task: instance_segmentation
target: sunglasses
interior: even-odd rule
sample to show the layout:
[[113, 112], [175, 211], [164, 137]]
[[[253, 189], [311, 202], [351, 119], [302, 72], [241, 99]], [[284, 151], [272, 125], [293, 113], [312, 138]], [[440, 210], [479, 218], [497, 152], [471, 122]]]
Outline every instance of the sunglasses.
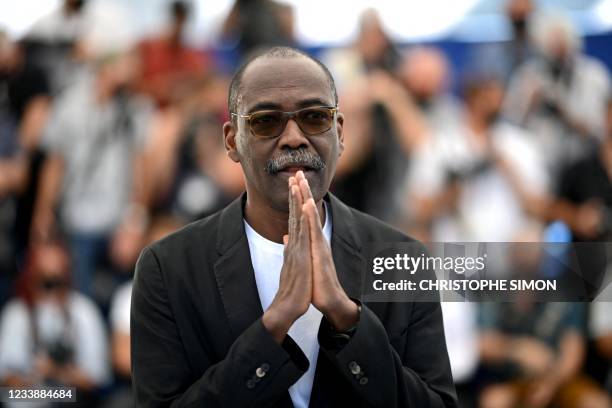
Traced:
[[291, 112], [272, 110], [257, 111], [248, 115], [243, 115], [235, 113], [231, 113], [232, 116], [236, 116], [246, 120], [253, 135], [259, 138], [271, 139], [280, 136], [284, 130], [289, 119], [294, 119], [302, 132], [307, 135], [315, 135], [323, 133], [331, 129], [333, 122], [334, 116], [339, 109], [336, 107], [310, 107]]
[[68, 286], [68, 282], [64, 279], [60, 278], [46, 278], [48, 279], [43, 279], [40, 283], [40, 288], [44, 291], [49, 292], [66, 288]]

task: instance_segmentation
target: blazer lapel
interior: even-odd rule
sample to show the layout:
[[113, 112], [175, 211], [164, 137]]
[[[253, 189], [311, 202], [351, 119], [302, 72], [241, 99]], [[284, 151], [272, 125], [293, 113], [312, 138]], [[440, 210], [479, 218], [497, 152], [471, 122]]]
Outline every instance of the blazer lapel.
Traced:
[[365, 260], [362, 255], [362, 244], [355, 229], [356, 224], [354, 218], [350, 209], [337, 198], [330, 193], [326, 198], [330, 204], [332, 219], [332, 237], [331, 242], [332, 254], [338, 278], [342, 286], [349, 297], [360, 300], [362, 296], [362, 275], [365, 270]]
[[[362, 249], [361, 242], [355, 230], [354, 218], [349, 208], [330, 192], [325, 198], [331, 210], [332, 230], [331, 248], [337, 275], [342, 287], [350, 298], [361, 300], [362, 294], [362, 274], [364, 273], [365, 261], [361, 253]], [[330, 396], [334, 391], [329, 384], [329, 378], [335, 377], [327, 371], [336, 370], [329, 361], [323, 361], [326, 357], [320, 352], [318, 356], [316, 369], [309, 407], [331, 407]]]
[[[214, 271], [220, 295], [231, 330], [235, 339], [258, 319], [262, 316], [263, 312], [257, 289], [248, 242], [243, 222], [244, 218], [243, 211], [246, 194], [245, 193], [223, 210], [217, 232], [217, 250], [220, 256], [214, 267]], [[275, 407], [284, 408], [293, 406], [289, 393], [285, 393], [273, 406]]]
[[262, 315], [263, 311], [257, 289], [250, 253], [243, 222], [243, 205], [246, 195], [244, 194], [223, 210], [220, 221], [217, 236], [217, 250], [220, 256], [214, 267], [215, 276], [227, 318], [234, 336], [237, 337]]

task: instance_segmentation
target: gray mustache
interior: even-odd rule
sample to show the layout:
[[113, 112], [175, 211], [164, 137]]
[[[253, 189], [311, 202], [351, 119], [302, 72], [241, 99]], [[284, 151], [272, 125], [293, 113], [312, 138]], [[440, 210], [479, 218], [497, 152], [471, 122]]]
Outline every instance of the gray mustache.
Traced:
[[269, 174], [273, 175], [281, 171], [285, 168], [295, 166], [305, 167], [317, 171], [324, 169], [326, 167], [326, 163], [322, 160], [320, 156], [305, 149], [300, 149], [298, 150], [291, 150], [283, 154], [268, 160], [265, 167], [265, 171]]

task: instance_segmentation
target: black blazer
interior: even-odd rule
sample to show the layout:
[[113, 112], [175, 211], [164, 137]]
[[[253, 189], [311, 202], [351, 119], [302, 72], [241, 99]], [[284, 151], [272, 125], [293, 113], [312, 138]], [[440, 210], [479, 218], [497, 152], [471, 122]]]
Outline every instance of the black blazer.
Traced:
[[[136, 401], [138, 407], [241, 407], [246, 406], [293, 407], [288, 390], [308, 368], [308, 360], [289, 335], [281, 346], [276, 343], [260, 321], [263, 312], [258, 294], [243, 222], [244, 195], [218, 213], [193, 223], [144, 249], [137, 264], [132, 299], [131, 322], [132, 370]], [[363, 303], [360, 319], [352, 338], [340, 348], [329, 340], [329, 330], [324, 318], [318, 334], [320, 348], [310, 402], [310, 407], [456, 407], [456, 400], [445, 342], [440, 303], [389, 302], [385, 303]], [[350, 298], [361, 299], [362, 243], [413, 241], [406, 236], [374, 218], [348, 207], [332, 195], [327, 194], [333, 224], [331, 244], [334, 261], [340, 282]]]

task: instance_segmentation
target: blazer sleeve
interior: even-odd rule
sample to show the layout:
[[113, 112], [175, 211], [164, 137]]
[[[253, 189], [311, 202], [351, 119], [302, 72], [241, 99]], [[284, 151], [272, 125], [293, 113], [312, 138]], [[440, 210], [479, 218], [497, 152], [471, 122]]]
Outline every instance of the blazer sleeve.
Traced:
[[[457, 402], [446, 347], [440, 303], [417, 302], [412, 304], [412, 310], [406, 318], [410, 323], [403, 332], [388, 334], [383, 325], [374, 312], [365, 305], [362, 305], [361, 316], [354, 333], [348, 342], [340, 349], [332, 347], [329, 341], [329, 325], [322, 324], [319, 333], [319, 341], [321, 349], [337, 368], [338, 374], [343, 376], [352, 386], [355, 392], [371, 407], [457, 407]], [[396, 303], [391, 305], [397, 312], [406, 313], [408, 304]]]
[[223, 360], [215, 362], [211, 361], [204, 373], [195, 374], [190, 368], [189, 351], [183, 342], [173, 315], [159, 262], [152, 248], [145, 248], [137, 263], [131, 305], [131, 343], [133, 388], [137, 407], [229, 407], [238, 407], [271, 404], [285, 394], [287, 390], [308, 368], [309, 362], [296, 343], [288, 335], [282, 345], [277, 344], [259, 319], [243, 332], [234, 342]]

